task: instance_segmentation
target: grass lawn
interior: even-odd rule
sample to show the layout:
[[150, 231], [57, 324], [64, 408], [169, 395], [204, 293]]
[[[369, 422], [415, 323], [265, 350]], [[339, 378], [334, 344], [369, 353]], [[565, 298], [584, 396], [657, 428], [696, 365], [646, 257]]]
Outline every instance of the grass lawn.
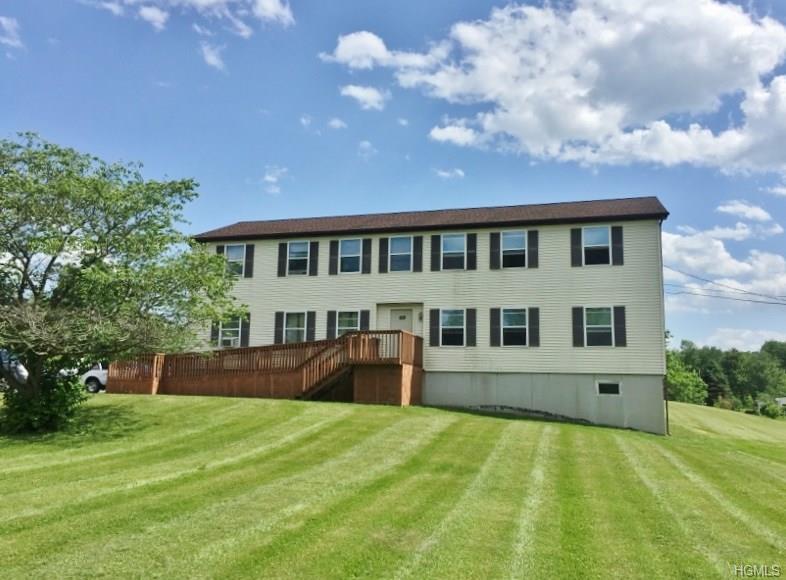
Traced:
[[397, 408], [243, 399], [98, 395], [87, 406], [80, 427], [71, 433], [32, 439], [0, 438], [0, 576], [5, 578], [120, 577], [383, 577], [387, 578], [590, 577], [729, 577], [729, 563], [779, 564], [786, 575], [786, 422], [672, 403], [672, 438], [614, 429], [494, 417], [424, 408]]

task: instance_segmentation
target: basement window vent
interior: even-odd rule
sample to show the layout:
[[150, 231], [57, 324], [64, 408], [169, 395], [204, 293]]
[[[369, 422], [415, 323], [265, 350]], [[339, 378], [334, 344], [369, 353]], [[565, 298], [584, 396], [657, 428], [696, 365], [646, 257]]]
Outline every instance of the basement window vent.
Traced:
[[597, 386], [598, 394], [601, 395], [620, 395], [620, 384], [615, 382], [598, 382]]

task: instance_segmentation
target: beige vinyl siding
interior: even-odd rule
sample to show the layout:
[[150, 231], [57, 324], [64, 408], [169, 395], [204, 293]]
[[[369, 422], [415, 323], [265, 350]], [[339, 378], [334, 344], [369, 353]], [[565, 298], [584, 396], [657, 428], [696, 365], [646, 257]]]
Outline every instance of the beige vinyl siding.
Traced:
[[[660, 224], [655, 220], [627, 222], [611, 222], [607, 224], [624, 226], [624, 266], [599, 265], [573, 268], [570, 264], [570, 225], [528, 227], [539, 231], [539, 268], [489, 270], [489, 232], [505, 230], [490, 228], [465, 230], [477, 233], [477, 271], [430, 271], [431, 235], [458, 231], [411, 232], [423, 236], [423, 272], [377, 273], [380, 235], [362, 235], [372, 238], [372, 274], [328, 275], [329, 241], [339, 237], [313, 237], [320, 242], [318, 276], [277, 277], [278, 240], [245, 240], [256, 245], [253, 279], [238, 279], [234, 292], [238, 299], [251, 308], [250, 346], [273, 343], [274, 312], [316, 310], [316, 339], [325, 338], [327, 310], [371, 310], [370, 329], [387, 328], [387, 320], [377, 322], [377, 304], [423, 303], [424, 366], [427, 371], [481, 371], [549, 373], [627, 373], [664, 375], [665, 369]], [[627, 347], [572, 347], [571, 306], [617, 306], [626, 306]], [[489, 308], [515, 306], [540, 307], [540, 347], [511, 349], [489, 346]], [[428, 311], [432, 308], [477, 308], [477, 347], [447, 348], [428, 347]]]

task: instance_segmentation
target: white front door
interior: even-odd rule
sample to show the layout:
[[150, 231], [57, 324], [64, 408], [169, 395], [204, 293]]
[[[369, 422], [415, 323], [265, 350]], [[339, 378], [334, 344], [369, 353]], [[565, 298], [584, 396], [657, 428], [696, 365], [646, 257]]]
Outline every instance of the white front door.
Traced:
[[402, 330], [412, 332], [413, 330], [413, 309], [391, 309], [390, 314], [390, 323], [389, 328], [392, 330]]

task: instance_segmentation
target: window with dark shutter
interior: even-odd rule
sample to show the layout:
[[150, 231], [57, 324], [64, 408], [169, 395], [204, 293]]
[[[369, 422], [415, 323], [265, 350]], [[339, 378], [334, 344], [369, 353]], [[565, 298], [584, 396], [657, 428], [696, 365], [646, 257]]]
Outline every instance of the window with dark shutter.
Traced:
[[338, 273], [339, 244], [339, 240], [331, 240], [329, 247], [329, 275], [337, 275]]
[[255, 249], [255, 244], [246, 244], [245, 249], [245, 253], [244, 278], [252, 278], [253, 274]]
[[212, 346], [218, 346], [219, 338], [219, 323], [214, 323], [211, 325], [210, 342]]
[[250, 314], [247, 314], [241, 321], [240, 344], [241, 347], [248, 347], [250, 338]]
[[429, 314], [429, 346], [436, 347], [440, 346], [440, 309], [430, 309]]
[[316, 316], [316, 312], [312, 311], [308, 311], [306, 314], [306, 341], [314, 341], [315, 339]]
[[318, 276], [319, 251], [319, 241], [311, 241], [309, 248], [309, 276]]
[[409, 236], [390, 237], [389, 258], [389, 268], [391, 272], [408, 272], [412, 270], [412, 255], [413, 239]]
[[477, 233], [471, 233], [466, 236], [467, 255], [466, 253], [466, 270], [477, 270]]
[[364, 274], [371, 274], [372, 243], [372, 239], [368, 238], [364, 238], [362, 242], [362, 268], [361, 272]]
[[540, 347], [540, 325], [539, 308], [535, 307], [530, 307], [528, 310], [528, 326], [529, 336], [528, 338], [530, 347]]
[[464, 234], [445, 234], [441, 236], [441, 269], [445, 270], [454, 269], [465, 269], [467, 256], [467, 236]]
[[582, 250], [582, 232], [581, 228], [574, 228], [570, 230], [571, 267], [580, 267], [583, 265]]
[[618, 347], [623, 347], [627, 346], [626, 321], [626, 311], [625, 306], [615, 306], [613, 309], [614, 333], [614, 344]]
[[361, 273], [361, 260], [363, 252], [364, 241], [360, 239], [345, 239], [339, 241], [339, 255], [338, 262], [339, 266], [338, 271], [343, 274], [348, 273]]
[[587, 347], [596, 346], [610, 346], [614, 345], [613, 336], [612, 309], [607, 307], [588, 307], [584, 309], [585, 314], [584, 319], [586, 337], [585, 342]]
[[490, 347], [497, 347], [501, 346], [501, 308], [490, 308]]
[[465, 346], [472, 347], [476, 346], [477, 311], [475, 308], [470, 308], [465, 310], [466, 316], [466, 335]]
[[285, 277], [287, 268], [287, 260], [288, 244], [285, 242], [280, 242], [278, 248], [278, 254], [277, 273], [278, 277]]
[[349, 332], [355, 332], [361, 329], [361, 316], [360, 311], [354, 310], [356, 311], [340, 311], [337, 313], [336, 336], [341, 336]]
[[527, 249], [528, 255], [527, 266], [530, 268], [539, 268], [539, 232], [536, 230], [529, 230], [527, 233]]
[[217, 245], [216, 248], [216, 253], [220, 255], [222, 255], [224, 254], [225, 246], [223, 245]]
[[287, 276], [300, 275], [307, 275], [309, 270], [309, 263], [310, 245], [308, 241], [294, 241], [288, 243]]
[[492, 232], [489, 239], [490, 241], [490, 248], [489, 265], [490, 269], [495, 270], [500, 268], [500, 232]]
[[611, 249], [610, 228], [606, 226], [582, 227], [583, 265], [606, 265], [611, 263]]
[[519, 268], [526, 267], [527, 263], [527, 239], [526, 232], [522, 231], [505, 231], [501, 235], [502, 268]]
[[326, 339], [333, 339], [337, 337], [337, 311], [327, 311], [327, 320]]
[[584, 307], [572, 307], [572, 313], [573, 347], [584, 347]]
[[431, 271], [441, 271], [441, 235], [431, 235]]
[[307, 312], [286, 312], [284, 318], [284, 343], [299, 343], [306, 340]]
[[370, 310], [360, 310], [360, 330], [369, 330], [370, 324]]
[[274, 326], [274, 344], [280, 344], [284, 342], [284, 321], [285, 313], [280, 311], [275, 313]]
[[465, 310], [461, 309], [443, 309], [439, 311], [440, 315], [439, 319], [440, 323], [440, 346], [465, 346], [465, 341], [466, 321]]
[[502, 346], [527, 346], [528, 331], [527, 308], [507, 308], [502, 310], [501, 315], [502, 337]]
[[226, 260], [226, 271], [234, 276], [243, 276], [246, 262], [246, 245], [242, 244], [225, 245], [224, 252]]
[[415, 236], [413, 239], [413, 272], [422, 272], [423, 266], [423, 236]]

